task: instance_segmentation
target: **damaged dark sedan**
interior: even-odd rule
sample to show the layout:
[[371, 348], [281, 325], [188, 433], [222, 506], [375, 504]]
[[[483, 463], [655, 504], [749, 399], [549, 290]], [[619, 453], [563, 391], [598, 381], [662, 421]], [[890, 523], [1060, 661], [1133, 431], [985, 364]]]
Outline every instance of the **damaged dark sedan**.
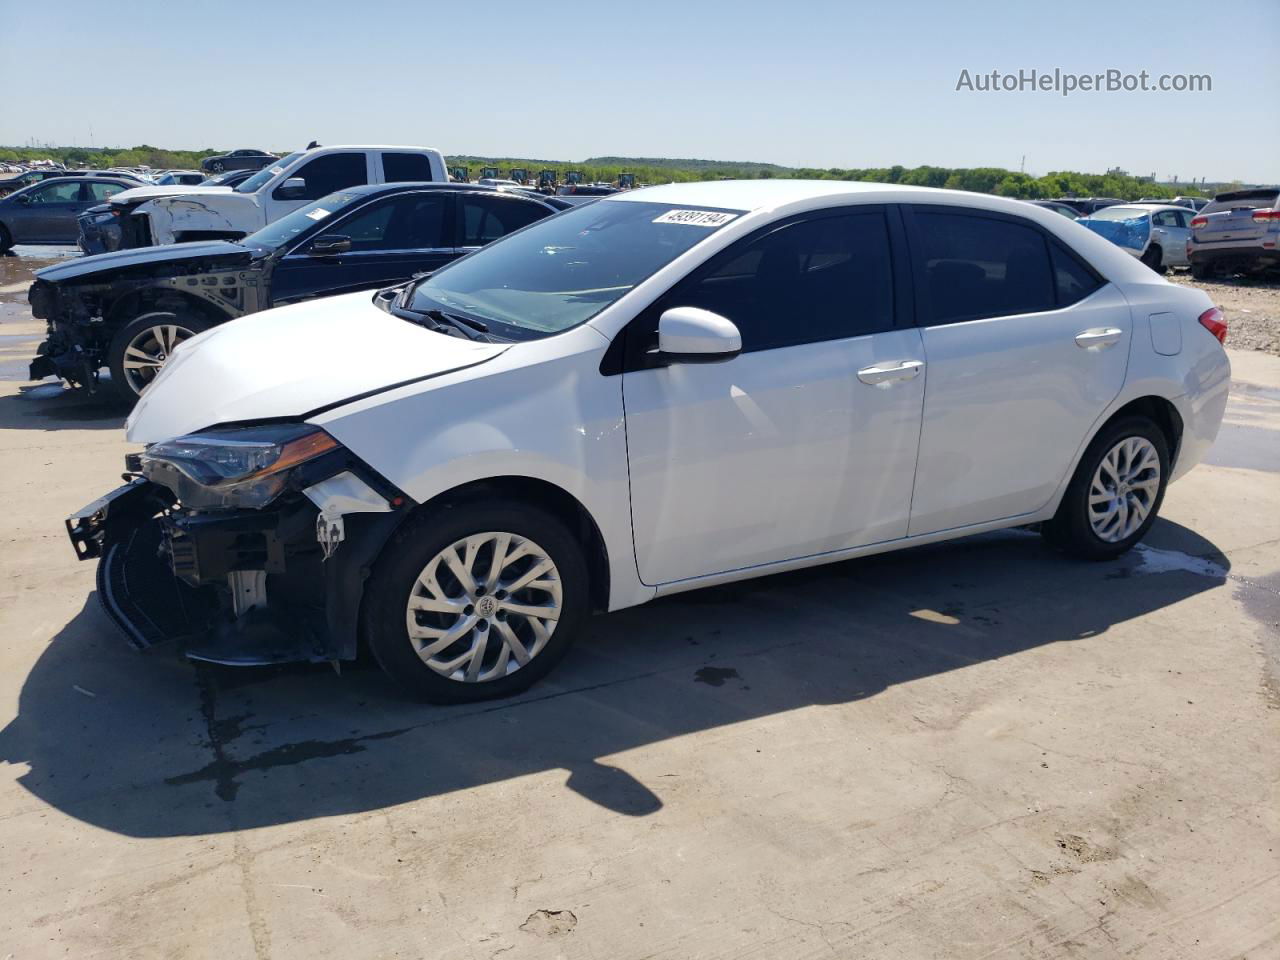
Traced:
[[433, 270], [495, 239], [565, 208], [565, 202], [469, 185], [397, 183], [346, 189], [307, 205], [238, 242], [206, 241], [120, 251], [68, 261], [38, 271], [28, 296], [34, 318], [47, 320], [47, 334], [28, 370], [33, 381], [56, 375], [73, 385], [98, 390], [102, 370], [109, 370], [111, 392], [131, 402], [149, 385], [178, 344], [218, 324], [257, 311], [319, 297], [387, 286]]

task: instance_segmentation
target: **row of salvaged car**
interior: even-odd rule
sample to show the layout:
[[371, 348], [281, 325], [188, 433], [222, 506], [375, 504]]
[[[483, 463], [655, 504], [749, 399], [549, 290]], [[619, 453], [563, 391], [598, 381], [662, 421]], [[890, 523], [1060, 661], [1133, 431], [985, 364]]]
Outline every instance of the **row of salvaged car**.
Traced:
[[[445, 186], [450, 174], [439, 151], [419, 147], [312, 147], [255, 171], [227, 172], [221, 176], [245, 178], [236, 186], [127, 188], [104, 174], [60, 179], [0, 201], [0, 245], [4, 240], [6, 204], [16, 204], [31, 224], [49, 205], [21, 197], [44, 191], [79, 189], [85, 194], [78, 220], [79, 245], [92, 256], [42, 270], [30, 293], [34, 316], [48, 320], [48, 334], [29, 370], [33, 379], [53, 375], [96, 391], [103, 370], [109, 370], [111, 391], [130, 400], [147, 387], [178, 343], [220, 322], [274, 306], [356, 290], [378, 288], [435, 268], [534, 220], [593, 196], [550, 197], [517, 187]], [[1277, 191], [1225, 193], [1196, 214], [1190, 197], [1179, 203], [1128, 203], [1103, 197], [1033, 202], [1076, 220], [1156, 270], [1189, 265], [1198, 277], [1217, 267], [1248, 269], [1257, 261], [1275, 263]], [[52, 228], [41, 240], [68, 239]]]
[[1170, 267], [1189, 267], [1194, 277], [1201, 279], [1224, 273], [1259, 273], [1280, 268], [1280, 190], [1271, 187], [1221, 193], [1210, 199], [1177, 196], [1172, 200], [1145, 198], [1132, 204], [1113, 198], [1060, 199], [1029, 202], [1056, 211], [1107, 238], [1159, 273]]

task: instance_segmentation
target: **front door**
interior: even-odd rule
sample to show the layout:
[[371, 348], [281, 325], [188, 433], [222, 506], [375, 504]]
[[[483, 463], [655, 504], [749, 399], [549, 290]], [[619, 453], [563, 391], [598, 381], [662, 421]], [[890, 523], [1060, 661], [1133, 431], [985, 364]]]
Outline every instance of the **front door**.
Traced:
[[[903, 537], [906, 532], [924, 388], [920, 333], [900, 326], [890, 246], [889, 210], [859, 207], [810, 215], [733, 245], [681, 283], [627, 327], [627, 367], [623, 383], [636, 558], [642, 581], [661, 584]], [[645, 366], [662, 309], [694, 305], [723, 315], [739, 326], [744, 353], [723, 363]]]
[[[275, 306], [307, 299], [386, 286], [408, 279], [416, 273], [433, 271], [456, 257], [453, 235], [454, 198], [444, 190], [400, 195], [367, 205], [347, 215], [327, 220], [321, 232], [312, 234], [279, 261], [271, 276], [270, 300]], [[313, 256], [312, 245], [319, 238], [346, 237], [351, 241], [350, 250], [339, 255]]]
[[907, 221], [913, 228], [913, 261], [920, 295], [919, 316], [928, 371], [920, 449], [909, 531], [914, 536], [1033, 513], [1046, 505], [1069, 470], [1074, 456], [1098, 418], [1123, 386], [1129, 352], [1130, 315], [1126, 300], [1060, 244], [1028, 221], [982, 211], [920, 206]]
[[75, 241], [77, 233], [76, 220], [78, 213], [89, 206], [81, 202], [82, 179], [54, 178], [18, 196], [27, 198], [23, 204], [17, 207], [11, 224], [14, 228], [14, 239], [16, 243], [29, 242], [46, 243]]

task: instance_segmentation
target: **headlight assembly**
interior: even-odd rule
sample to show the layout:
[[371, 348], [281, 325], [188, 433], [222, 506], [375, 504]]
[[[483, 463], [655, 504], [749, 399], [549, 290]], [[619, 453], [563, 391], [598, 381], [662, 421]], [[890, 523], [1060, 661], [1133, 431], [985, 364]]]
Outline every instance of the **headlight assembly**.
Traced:
[[276, 497], [284, 487], [291, 469], [338, 448], [340, 444], [324, 431], [308, 424], [281, 424], [266, 426], [211, 430], [153, 444], [140, 457], [142, 474], [148, 479], [169, 488], [184, 505], [194, 508], [227, 507], [255, 508], [264, 506]]

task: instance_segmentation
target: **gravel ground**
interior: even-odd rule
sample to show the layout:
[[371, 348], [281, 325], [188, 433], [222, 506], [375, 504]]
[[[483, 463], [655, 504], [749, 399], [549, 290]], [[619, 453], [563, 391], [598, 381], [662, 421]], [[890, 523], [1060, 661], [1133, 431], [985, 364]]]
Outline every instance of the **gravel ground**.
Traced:
[[1248, 280], [1242, 279], [1193, 281], [1188, 273], [1170, 273], [1166, 276], [1171, 282], [1196, 287], [1206, 292], [1226, 315], [1228, 326], [1228, 345], [1236, 349], [1257, 350], [1280, 356], [1280, 280]]

